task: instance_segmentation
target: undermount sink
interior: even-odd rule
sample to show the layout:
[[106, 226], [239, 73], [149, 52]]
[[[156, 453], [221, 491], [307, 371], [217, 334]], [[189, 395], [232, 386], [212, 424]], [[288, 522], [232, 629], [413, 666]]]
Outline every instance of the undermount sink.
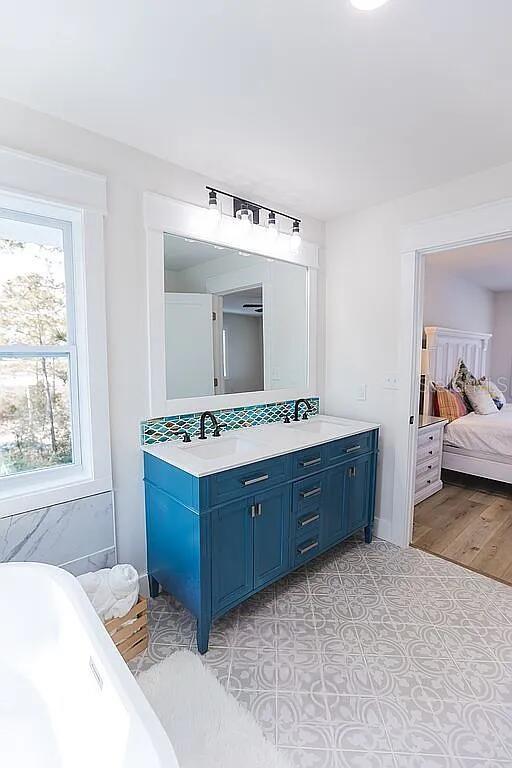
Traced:
[[185, 444], [179, 444], [181, 449], [202, 460], [215, 460], [225, 457], [242, 456], [254, 450], [254, 444], [247, 440], [236, 437], [222, 437], [220, 438], [211, 438], [206, 441], [196, 442]]
[[298, 422], [293, 422], [290, 426], [293, 430], [297, 430], [320, 435], [330, 436], [339, 434], [339, 425], [333, 423], [328, 421], [325, 421], [315, 416], [311, 421], [307, 420], [301, 420]]

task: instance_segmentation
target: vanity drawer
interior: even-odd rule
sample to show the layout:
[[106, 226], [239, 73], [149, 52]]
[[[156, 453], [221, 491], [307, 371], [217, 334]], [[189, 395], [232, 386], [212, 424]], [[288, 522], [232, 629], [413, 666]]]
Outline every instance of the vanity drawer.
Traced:
[[293, 508], [295, 517], [299, 516], [313, 508], [319, 507], [324, 501], [327, 488], [326, 473], [321, 473], [318, 475], [298, 481], [293, 484]]
[[272, 459], [247, 465], [209, 476], [208, 481], [209, 491], [208, 495], [210, 507], [235, 498], [256, 494], [263, 490], [288, 480], [290, 475], [289, 468], [289, 454]]
[[372, 450], [373, 448], [373, 432], [368, 432], [359, 434], [326, 444], [327, 463], [331, 464], [357, 457]]
[[325, 468], [326, 461], [325, 458], [325, 446], [321, 445], [315, 447], [309, 448], [292, 454], [292, 477], [300, 477], [313, 473]]
[[320, 547], [320, 542], [319, 533], [299, 543], [294, 543], [294, 547], [292, 555], [292, 559], [293, 567], [297, 567], [306, 562], [314, 558], [319, 553]]

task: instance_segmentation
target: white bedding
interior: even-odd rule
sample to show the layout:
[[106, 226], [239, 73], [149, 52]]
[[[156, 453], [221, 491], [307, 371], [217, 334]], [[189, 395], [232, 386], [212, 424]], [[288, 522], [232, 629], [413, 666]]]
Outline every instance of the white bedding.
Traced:
[[507, 404], [499, 411], [490, 415], [479, 415], [472, 413], [455, 420], [446, 426], [444, 437], [444, 444], [472, 451], [512, 457], [512, 404]]

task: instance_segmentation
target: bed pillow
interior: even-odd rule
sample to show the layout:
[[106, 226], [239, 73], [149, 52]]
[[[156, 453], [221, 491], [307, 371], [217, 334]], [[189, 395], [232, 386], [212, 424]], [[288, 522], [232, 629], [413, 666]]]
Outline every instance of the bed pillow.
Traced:
[[495, 383], [483, 376], [479, 383], [485, 386], [496, 406], [500, 411], [506, 403], [505, 397], [503, 393]]
[[487, 385], [480, 384], [476, 385], [468, 385], [465, 389], [465, 395], [469, 401], [475, 413], [479, 415], [489, 415], [498, 412], [498, 409], [488, 390]]
[[439, 416], [451, 422], [468, 414], [468, 409], [461, 394], [460, 393], [442, 386], [436, 386], [435, 390], [436, 410]]

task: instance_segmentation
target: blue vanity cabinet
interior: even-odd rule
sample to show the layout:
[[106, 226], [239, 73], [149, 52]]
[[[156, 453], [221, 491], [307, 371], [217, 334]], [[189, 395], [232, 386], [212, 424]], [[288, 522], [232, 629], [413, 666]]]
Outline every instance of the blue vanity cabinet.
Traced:
[[378, 429], [203, 477], [195, 477], [146, 452], [144, 458], [148, 571], [151, 596], [157, 596], [160, 586], [178, 598], [197, 618], [197, 642], [200, 652], [206, 653], [211, 622], [266, 586], [325, 551], [356, 531], [364, 529], [366, 540], [371, 541], [375, 499]]

